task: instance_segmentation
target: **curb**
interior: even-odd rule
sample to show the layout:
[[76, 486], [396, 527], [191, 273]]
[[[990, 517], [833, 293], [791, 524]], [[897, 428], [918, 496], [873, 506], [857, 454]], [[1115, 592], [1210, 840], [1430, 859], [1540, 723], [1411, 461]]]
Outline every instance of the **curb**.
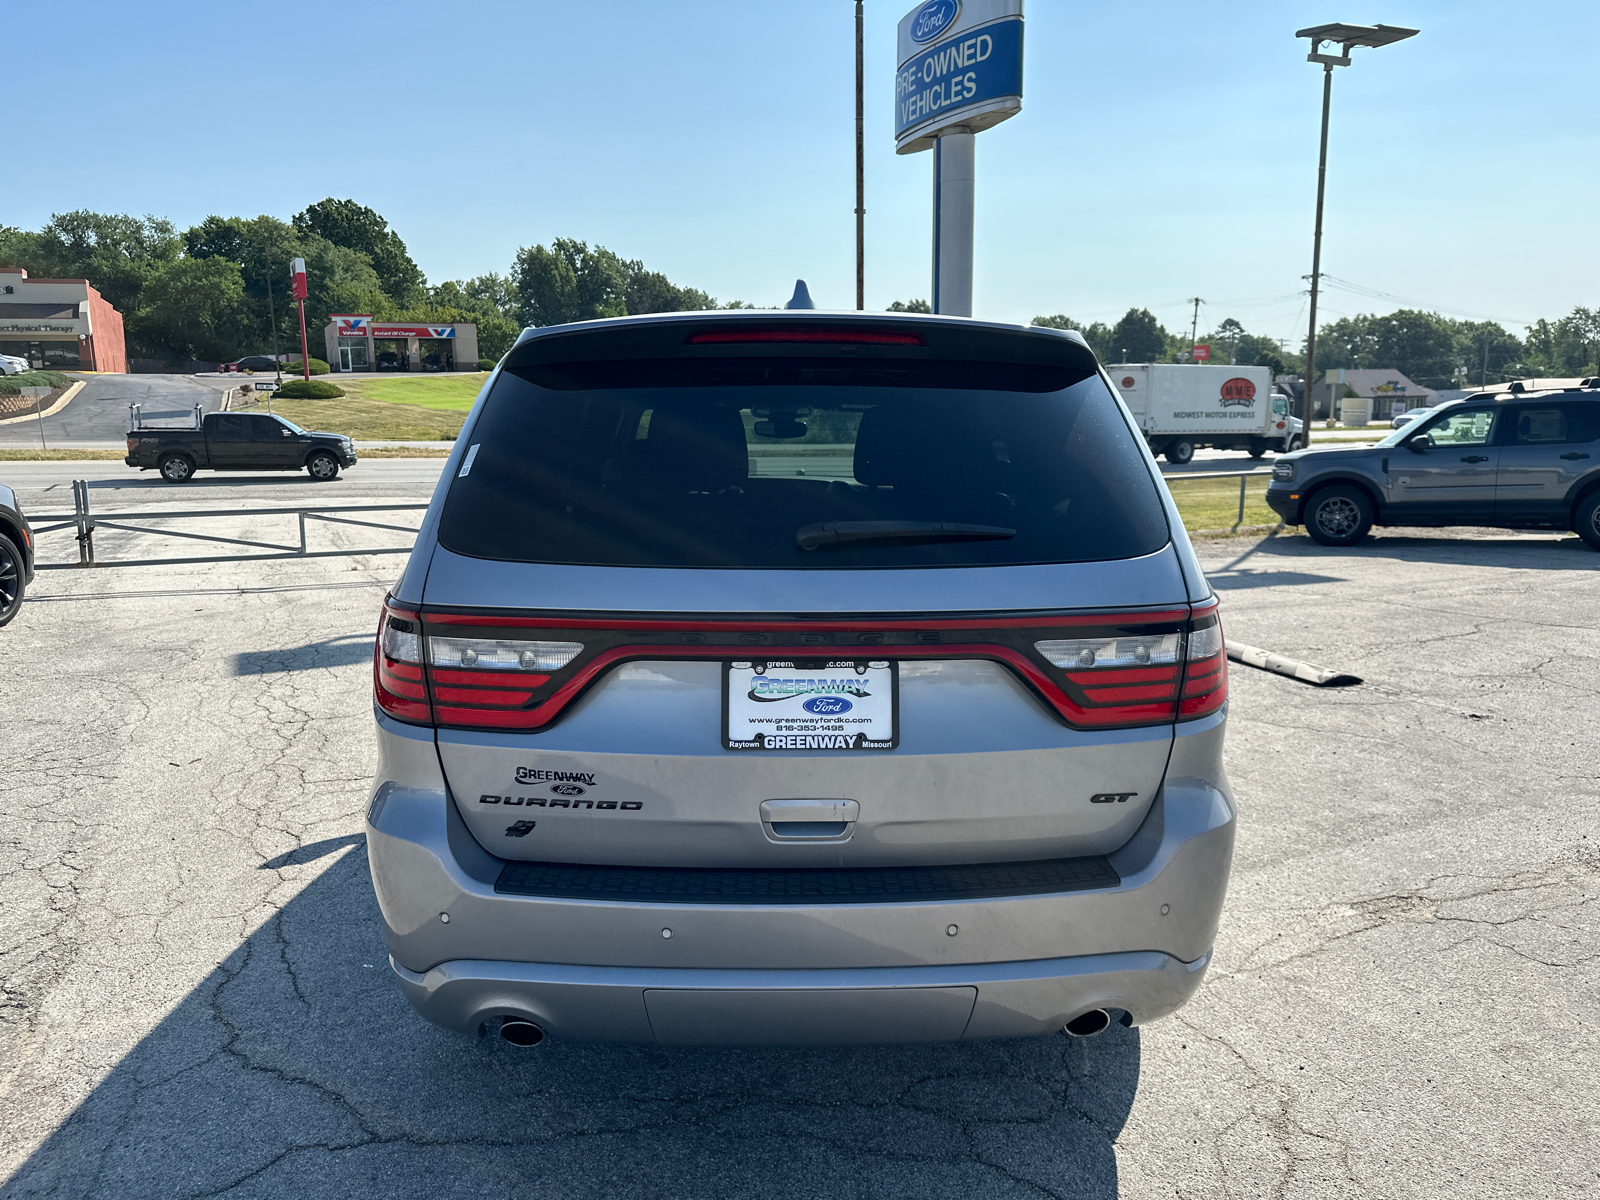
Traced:
[[58, 400], [41, 413], [31, 414], [8, 418], [0, 419], [0, 426], [29, 422], [36, 422], [45, 417], [52, 416], [64, 409], [67, 405], [85, 385], [87, 381], [79, 380], [69, 387]]

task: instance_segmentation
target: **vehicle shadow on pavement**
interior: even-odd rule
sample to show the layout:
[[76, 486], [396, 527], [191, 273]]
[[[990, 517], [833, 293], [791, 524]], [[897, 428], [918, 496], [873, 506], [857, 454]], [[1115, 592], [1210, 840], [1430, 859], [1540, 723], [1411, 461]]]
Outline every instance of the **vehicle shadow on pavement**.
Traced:
[[1118, 1026], [1086, 1042], [1056, 1037], [920, 1046], [740, 1050], [549, 1042], [530, 1050], [438, 1029], [411, 1012], [390, 975], [363, 849], [356, 844], [330, 865], [209, 975], [127, 1055], [0, 1189], [3, 1200], [45, 1196], [144, 1198], [325, 1196], [448, 1197], [559, 1195], [565, 1200], [618, 1196], [907, 1197], [1116, 1197], [1118, 1181], [1114, 1144], [1133, 1103], [1140, 1075], [1140, 1033]]
[[153, 472], [114, 478], [88, 481], [88, 486], [93, 490], [160, 489], [169, 491], [176, 497], [188, 492], [300, 484], [320, 487], [338, 483], [344, 479], [343, 475], [327, 481], [315, 480], [302, 469], [257, 474], [209, 476], [196, 475], [181, 484], [169, 483]]
[[369, 632], [341, 636], [293, 648], [240, 652], [231, 656], [232, 674], [236, 676], [248, 676], [347, 666], [372, 659], [374, 634]]
[[1423, 562], [1480, 567], [1485, 566], [1542, 570], [1600, 570], [1600, 556], [1575, 536], [1561, 537], [1552, 531], [1549, 537], [1481, 536], [1475, 531], [1454, 538], [1445, 529], [1430, 537], [1378, 531], [1354, 546], [1334, 548], [1320, 546], [1304, 536], [1284, 535], [1263, 539], [1250, 553], [1289, 558], [1385, 558], [1408, 562]]

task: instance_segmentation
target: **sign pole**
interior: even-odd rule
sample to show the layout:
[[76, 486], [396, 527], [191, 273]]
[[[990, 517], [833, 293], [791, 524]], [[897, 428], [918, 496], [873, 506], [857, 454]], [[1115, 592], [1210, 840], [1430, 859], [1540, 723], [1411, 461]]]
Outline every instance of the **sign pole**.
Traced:
[[309, 383], [310, 377], [308, 343], [307, 338], [304, 306], [308, 291], [305, 261], [301, 258], [294, 258], [291, 265], [292, 279], [292, 293], [298, 304], [300, 332], [302, 348], [303, 379]]
[[972, 315], [975, 178], [975, 134], [958, 126], [946, 131], [935, 139], [934, 149], [933, 296], [932, 308], [935, 313], [968, 317]]
[[856, 160], [856, 310], [864, 311], [864, 48], [864, 0], [855, 0], [855, 20], [856, 108], [855, 112]]
[[1022, 104], [1023, 0], [924, 0], [898, 22], [895, 135], [898, 155], [933, 150], [933, 182], [931, 306], [933, 313], [969, 317], [973, 314], [975, 187], [975, 136], [1020, 112]]

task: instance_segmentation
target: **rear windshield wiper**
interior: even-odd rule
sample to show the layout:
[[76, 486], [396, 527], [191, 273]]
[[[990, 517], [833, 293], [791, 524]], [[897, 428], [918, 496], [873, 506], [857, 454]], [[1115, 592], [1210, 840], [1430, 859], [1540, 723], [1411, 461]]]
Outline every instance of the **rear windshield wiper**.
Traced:
[[876, 521], [840, 521], [812, 524], [798, 529], [795, 541], [801, 550], [813, 550], [826, 545], [857, 541], [906, 539], [927, 540], [966, 540], [1011, 539], [1017, 532], [1010, 528], [949, 522], [880, 520]]

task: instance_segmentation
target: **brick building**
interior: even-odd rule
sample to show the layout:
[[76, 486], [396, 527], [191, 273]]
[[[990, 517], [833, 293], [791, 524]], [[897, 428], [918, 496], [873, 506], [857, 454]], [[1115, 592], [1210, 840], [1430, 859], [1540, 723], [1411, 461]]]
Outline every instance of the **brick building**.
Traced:
[[34, 279], [19, 267], [0, 267], [0, 352], [25, 359], [35, 368], [123, 373], [128, 370], [122, 316], [85, 279]]

